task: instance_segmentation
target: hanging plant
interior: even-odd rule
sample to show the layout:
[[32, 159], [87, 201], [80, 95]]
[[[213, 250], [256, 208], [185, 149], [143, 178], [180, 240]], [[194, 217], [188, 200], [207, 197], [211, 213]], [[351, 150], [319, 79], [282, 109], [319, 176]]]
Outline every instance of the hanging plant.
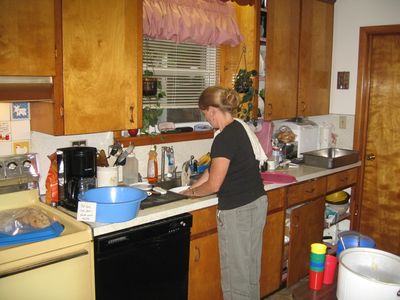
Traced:
[[[256, 93], [253, 86], [253, 78], [259, 74], [256, 70], [248, 70], [246, 60], [246, 48], [244, 45], [238, 64], [237, 71], [235, 76], [233, 85], [235, 90], [239, 93], [241, 97], [241, 101], [237, 109], [236, 117], [243, 119], [246, 123], [254, 119], [253, 116], [254, 115], [253, 111], [255, 107], [253, 101]], [[244, 68], [239, 69], [241, 63], [242, 57], [244, 61]], [[260, 115], [259, 111], [256, 116]]]
[[253, 84], [253, 80], [252, 78], [258, 74], [256, 70], [252, 70], [248, 71], [247, 69], [240, 69], [235, 77], [234, 85], [234, 89], [239, 93], [247, 93], [252, 86]]

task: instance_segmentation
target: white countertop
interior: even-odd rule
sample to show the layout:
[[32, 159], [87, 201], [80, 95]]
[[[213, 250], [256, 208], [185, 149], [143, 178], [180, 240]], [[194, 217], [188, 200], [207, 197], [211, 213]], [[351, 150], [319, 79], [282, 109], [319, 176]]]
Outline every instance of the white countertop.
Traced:
[[[106, 224], [98, 223], [89, 223], [93, 231], [93, 236], [97, 236], [124, 229], [155, 221], [177, 215], [188, 212], [190, 212], [215, 205], [219, 202], [215, 194], [207, 197], [180, 200], [166, 204], [144, 209], [139, 211], [137, 217], [127, 222]], [[319, 168], [300, 164], [298, 168], [291, 168], [283, 170], [276, 170], [276, 172], [280, 172], [291, 175], [296, 177], [298, 183], [315, 178], [325, 176], [360, 166], [361, 162], [356, 163], [332, 169]], [[294, 183], [288, 184], [269, 184], [265, 185], [265, 190], [267, 191], [289, 185]]]

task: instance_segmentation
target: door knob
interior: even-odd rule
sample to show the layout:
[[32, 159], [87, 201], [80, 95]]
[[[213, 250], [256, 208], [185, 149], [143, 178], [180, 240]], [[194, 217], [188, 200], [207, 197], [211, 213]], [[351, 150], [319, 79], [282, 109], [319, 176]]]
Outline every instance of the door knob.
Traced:
[[375, 154], [371, 153], [369, 155], [368, 153], [366, 159], [369, 160], [375, 160], [376, 157]]

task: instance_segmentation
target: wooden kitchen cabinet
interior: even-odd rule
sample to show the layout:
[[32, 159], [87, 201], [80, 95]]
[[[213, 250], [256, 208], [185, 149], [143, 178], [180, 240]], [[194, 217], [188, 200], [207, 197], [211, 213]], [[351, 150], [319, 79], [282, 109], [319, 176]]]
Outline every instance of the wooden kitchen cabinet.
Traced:
[[327, 192], [328, 194], [335, 191], [346, 188], [350, 186], [355, 185], [357, 181], [358, 172], [358, 168], [355, 168], [347, 170], [327, 176]]
[[333, 45], [333, 22], [334, 4], [335, 0], [328, 1], [316, 0], [301, 0], [301, 24], [299, 58], [298, 104], [297, 113], [298, 116], [307, 116], [324, 115], [329, 113], [329, 104], [331, 80], [332, 49]]
[[287, 207], [289, 207], [306, 202], [306, 201], [311, 200], [326, 193], [326, 177], [320, 177], [297, 184], [288, 187]]
[[324, 222], [326, 185], [326, 177], [321, 177], [292, 185], [288, 187], [287, 205], [289, 209], [287, 212], [290, 219], [290, 237], [288, 255], [287, 287], [297, 282], [308, 274], [309, 266], [309, 262], [310, 244], [318, 242], [322, 242], [324, 226]]
[[188, 299], [191, 300], [216, 299], [214, 300], [223, 299], [222, 294], [220, 274], [220, 269], [218, 245], [218, 239], [216, 219], [216, 206], [210, 207], [192, 212], [193, 219], [193, 223], [191, 231], [190, 254], [189, 265], [189, 294]]
[[285, 212], [284, 208], [286, 196], [286, 188], [272, 190], [267, 192], [268, 200], [268, 205], [267, 222], [264, 229], [263, 240], [263, 248], [261, 265], [260, 288], [260, 295], [263, 297], [279, 289], [281, 282], [283, 248]]
[[55, 38], [54, 15], [54, 0], [40, 0], [36, 1], [26, 0], [0, 0], [0, 75], [17, 76], [55, 76]]
[[141, 93], [142, 17], [142, 1], [117, 0], [119, 1], [95, 0], [84, 1], [74, 0], [55, 0], [56, 40], [57, 55], [53, 102], [36, 102], [31, 104], [31, 126], [32, 130], [55, 135], [91, 133], [126, 129], [139, 127], [141, 120]]
[[264, 116], [266, 120], [273, 120], [304, 116], [329, 114], [329, 100], [331, 72], [331, 63], [333, 32], [333, 19], [334, 1], [308, 0], [268, 0], [268, 9], [266, 55], [265, 61], [266, 65], [266, 88], [265, 111]]
[[322, 242], [324, 226], [325, 201], [324, 197], [320, 197], [308, 202], [293, 209], [290, 214], [290, 239], [289, 246], [288, 263], [287, 286], [291, 286], [303, 278], [308, 275], [309, 266], [310, 244], [318, 242]]

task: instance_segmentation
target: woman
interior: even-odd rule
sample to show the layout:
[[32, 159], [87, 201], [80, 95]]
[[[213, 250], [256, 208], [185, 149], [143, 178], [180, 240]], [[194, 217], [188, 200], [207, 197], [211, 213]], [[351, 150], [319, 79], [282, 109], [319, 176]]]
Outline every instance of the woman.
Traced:
[[216, 86], [204, 90], [199, 99], [199, 106], [208, 122], [220, 132], [214, 139], [211, 149], [211, 163], [209, 168], [200, 179], [183, 193], [191, 197], [199, 197], [217, 193], [218, 199], [218, 230], [222, 289], [225, 300], [236, 299], [260, 299], [259, 284], [263, 229], [266, 221], [267, 205], [267, 198], [259, 171], [259, 163], [256, 159], [257, 151], [262, 151], [262, 157], [266, 159], [265, 155], [256, 138], [250, 138], [251, 134], [246, 128], [246, 124], [233, 118], [232, 114], [238, 106], [240, 101], [239, 96], [235, 91]]

